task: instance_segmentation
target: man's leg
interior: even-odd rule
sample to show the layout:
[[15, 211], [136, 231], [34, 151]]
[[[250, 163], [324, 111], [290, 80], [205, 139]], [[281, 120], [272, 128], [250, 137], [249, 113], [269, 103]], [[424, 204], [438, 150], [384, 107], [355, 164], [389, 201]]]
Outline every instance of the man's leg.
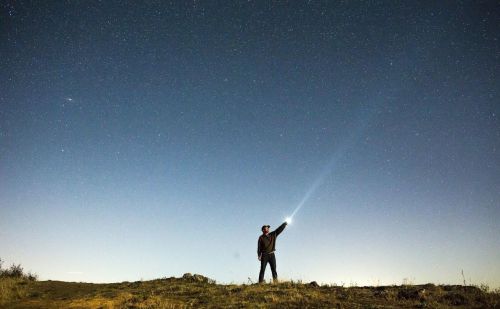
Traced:
[[269, 261], [269, 262], [271, 269], [273, 278], [273, 282], [277, 283], [278, 279], [278, 277], [276, 269], [276, 261], [275, 254], [270, 254]]
[[262, 254], [261, 260], [261, 264], [259, 276], [259, 283], [263, 283], [264, 281], [264, 275], [265, 271], [268, 261], [268, 255], [266, 254]]

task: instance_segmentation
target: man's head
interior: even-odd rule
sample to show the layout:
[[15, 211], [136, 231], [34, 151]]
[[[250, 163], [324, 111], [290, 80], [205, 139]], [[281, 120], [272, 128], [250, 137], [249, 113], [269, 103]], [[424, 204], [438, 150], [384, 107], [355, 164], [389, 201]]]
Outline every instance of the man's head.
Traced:
[[269, 232], [270, 225], [263, 225], [261, 229], [264, 235], [268, 234]]

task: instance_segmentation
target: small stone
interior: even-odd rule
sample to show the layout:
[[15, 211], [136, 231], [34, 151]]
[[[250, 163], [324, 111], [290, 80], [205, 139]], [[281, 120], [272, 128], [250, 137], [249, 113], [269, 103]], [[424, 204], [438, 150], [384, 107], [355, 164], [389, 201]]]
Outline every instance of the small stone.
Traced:
[[313, 281], [309, 283], [310, 286], [315, 287], [319, 287], [319, 284], [315, 281]]

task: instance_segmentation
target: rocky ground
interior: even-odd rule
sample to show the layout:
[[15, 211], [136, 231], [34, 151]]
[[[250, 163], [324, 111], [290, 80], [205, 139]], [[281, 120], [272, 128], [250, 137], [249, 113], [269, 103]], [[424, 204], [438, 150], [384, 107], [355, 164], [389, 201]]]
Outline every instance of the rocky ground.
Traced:
[[438, 285], [431, 284], [419, 285], [365, 287], [345, 287], [326, 285], [320, 285], [316, 283], [284, 282], [276, 284], [223, 285], [201, 275], [186, 274], [180, 278], [163, 278], [158, 280], [99, 284], [52, 281], [33, 281], [7, 278], [0, 280], [0, 307], [5, 308], [493, 308], [500, 307], [500, 295], [499, 291], [489, 292], [487, 287]]

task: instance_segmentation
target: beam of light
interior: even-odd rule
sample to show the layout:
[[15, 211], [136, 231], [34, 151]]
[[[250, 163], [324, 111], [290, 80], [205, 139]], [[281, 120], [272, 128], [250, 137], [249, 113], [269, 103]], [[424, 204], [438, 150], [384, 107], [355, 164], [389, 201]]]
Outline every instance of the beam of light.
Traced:
[[334, 171], [337, 162], [344, 156], [345, 152], [357, 142], [372, 118], [374, 114], [377, 104], [373, 104], [367, 108], [364, 112], [362, 110], [359, 114], [360, 116], [348, 132], [350, 132], [340, 144], [339, 142], [339, 146], [314, 182], [306, 192], [304, 196], [300, 201], [292, 213], [288, 218], [291, 222], [297, 213], [323, 183], [327, 177]]
[[344, 151], [337, 151], [332, 157], [328, 163], [306, 193], [290, 216], [290, 222], [295, 215], [310, 198], [321, 185], [324, 181], [327, 176], [332, 172], [337, 162], [341, 157]]

